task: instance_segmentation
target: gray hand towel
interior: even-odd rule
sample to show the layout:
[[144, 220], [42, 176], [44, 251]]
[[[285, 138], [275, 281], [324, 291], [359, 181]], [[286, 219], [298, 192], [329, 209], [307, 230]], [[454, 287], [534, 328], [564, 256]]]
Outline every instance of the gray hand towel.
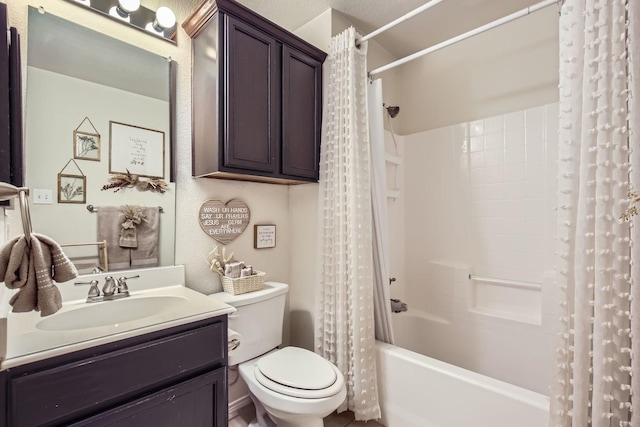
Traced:
[[0, 280], [4, 282], [6, 287], [10, 289], [19, 289], [19, 292], [14, 295], [9, 302], [12, 307], [14, 312], [26, 312], [35, 310], [37, 305], [37, 291], [35, 277], [35, 266], [30, 261], [31, 255], [25, 236], [21, 235], [7, 243], [0, 251]]
[[4, 282], [9, 289], [15, 289], [23, 287], [26, 284], [28, 272], [28, 257], [24, 254], [27, 249], [26, 239], [22, 235], [13, 239], [5, 244], [0, 251], [0, 281]]
[[75, 267], [66, 256], [59, 245], [47, 236], [33, 233], [30, 237], [30, 248], [26, 243], [26, 239], [23, 235], [11, 241], [0, 250], [0, 280], [4, 281], [6, 286], [20, 291], [9, 300], [14, 312], [25, 312], [35, 310], [40, 310], [42, 316], [47, 316], [56, 312], [61, 308], [62, 304], [60, 292], [55, 285], [54, 280], [61, 281], [71, 280], [78, 275]]
[[131, 267], [135, 268], [146, 267], [151, 267], [159, 265], [159, 231], [160, 213], [158, 207], [145, 207], [146, 220], [137, 225], [137, 241], [138, 245], [136, 249], [131, 249]]
[[[130, 249], [119, 247], [121, 226], [125, 219], [120, 207], [104, 206], [98, 208], [97, 217], [97, 241], [107, 240], [107, 250], [109, 263], [108, 267], [109, 271], [129, 269], [131, 264], [131, 260]], [[104, 264], [104, 261], [101, 256], [101, 263]]]
[[48, 268], [51, 272], [51, 278], [57, 282], [64, 282], [76, 278], [78, 274], [76, 267], [68, 258], [58, 243], [49, 237], [38, 233], [33, 233], [33, 235], [40, 241], [41, 245], [45, 246], [51, 255], [51, 262]]

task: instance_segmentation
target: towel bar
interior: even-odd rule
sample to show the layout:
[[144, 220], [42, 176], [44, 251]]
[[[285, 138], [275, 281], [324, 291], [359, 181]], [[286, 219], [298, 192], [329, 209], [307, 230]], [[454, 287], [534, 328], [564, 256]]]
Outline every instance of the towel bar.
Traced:
[[[29, 189], [26, 187], [16, 187], [10, 184], [0, 182], [0, 200], [9, 200], [18, 196], [24, 233], [25, 237], [31, 236], [32, 230], [32, 224], [30, 214], [28, 201]], [[30, 239], [26, 238], [27, 245], [30, 246]]]
[[[86, 207], [89, 212], [95, 213], [97, 212], [99, 208], [95, 207], [94, 206], [90, 204], [91, 205], [87, 205], [87, 207]], [[164, 211], [163, 207], [159, 206], [158, 205], [159, 212], [164, 213]]]
[[86, 246], [95, 245], [101, 248], [103, 255], [103, 261], [104, 259], [103, 267], [105, 272], [109, 271], [108, 268], [108, 249], [107, 240], [102, 240], [104, 241], [93, 242], [79, 243], [75, 243], [61, 244], [60, 247], [67, 247]]

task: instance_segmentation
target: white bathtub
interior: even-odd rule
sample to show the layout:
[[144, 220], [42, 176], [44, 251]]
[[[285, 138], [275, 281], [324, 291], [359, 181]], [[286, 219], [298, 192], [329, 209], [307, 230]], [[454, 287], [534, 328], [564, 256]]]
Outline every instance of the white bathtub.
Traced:
[[548, 397], [420, 354], [381, 342], [376, 342], [378, 379], [383, 425], [390, 427], [548, 427], [549, 402]]

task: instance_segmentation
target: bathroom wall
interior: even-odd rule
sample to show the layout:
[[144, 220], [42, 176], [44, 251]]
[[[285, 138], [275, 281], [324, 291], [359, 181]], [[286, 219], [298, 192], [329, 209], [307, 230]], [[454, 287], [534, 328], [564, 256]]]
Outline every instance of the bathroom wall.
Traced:
[[556, 219], [555, 210], [556, 200], [558, 104], [548, 105], [409, 135], [403, 138], [406, 277], [402, 287], [411, 312], [430, 320], [429, 337], [409, 339], [429, 355], [546, 394], [551, 372], [553, 336], [552, 327], [557, 314], [553, 288], [553, 260]]
[[399, 68], [399, 96], [402, 101], [402, 112], [398, 118], [398, 129], [401, 134], [412, 134], [426, 130], [521, 110], [558, 101], [558, 11], [554, 5], [546, 8], [408, 63]]

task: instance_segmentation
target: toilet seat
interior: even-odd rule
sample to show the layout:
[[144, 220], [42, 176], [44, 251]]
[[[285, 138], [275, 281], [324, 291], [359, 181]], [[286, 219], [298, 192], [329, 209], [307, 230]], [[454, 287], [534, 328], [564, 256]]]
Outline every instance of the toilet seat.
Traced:
[[254, 366], [254, 376], [260, 384], [270, 390], [287, 396], [312, 399], [326, 398], [337, 394], [344, 386], [344, 382], [338, 380], [343, 377], [338, 375], [337, 368], [332, 364], [318, 355], [305, 349], [294, 347], [286, 347], [261, 358]]

